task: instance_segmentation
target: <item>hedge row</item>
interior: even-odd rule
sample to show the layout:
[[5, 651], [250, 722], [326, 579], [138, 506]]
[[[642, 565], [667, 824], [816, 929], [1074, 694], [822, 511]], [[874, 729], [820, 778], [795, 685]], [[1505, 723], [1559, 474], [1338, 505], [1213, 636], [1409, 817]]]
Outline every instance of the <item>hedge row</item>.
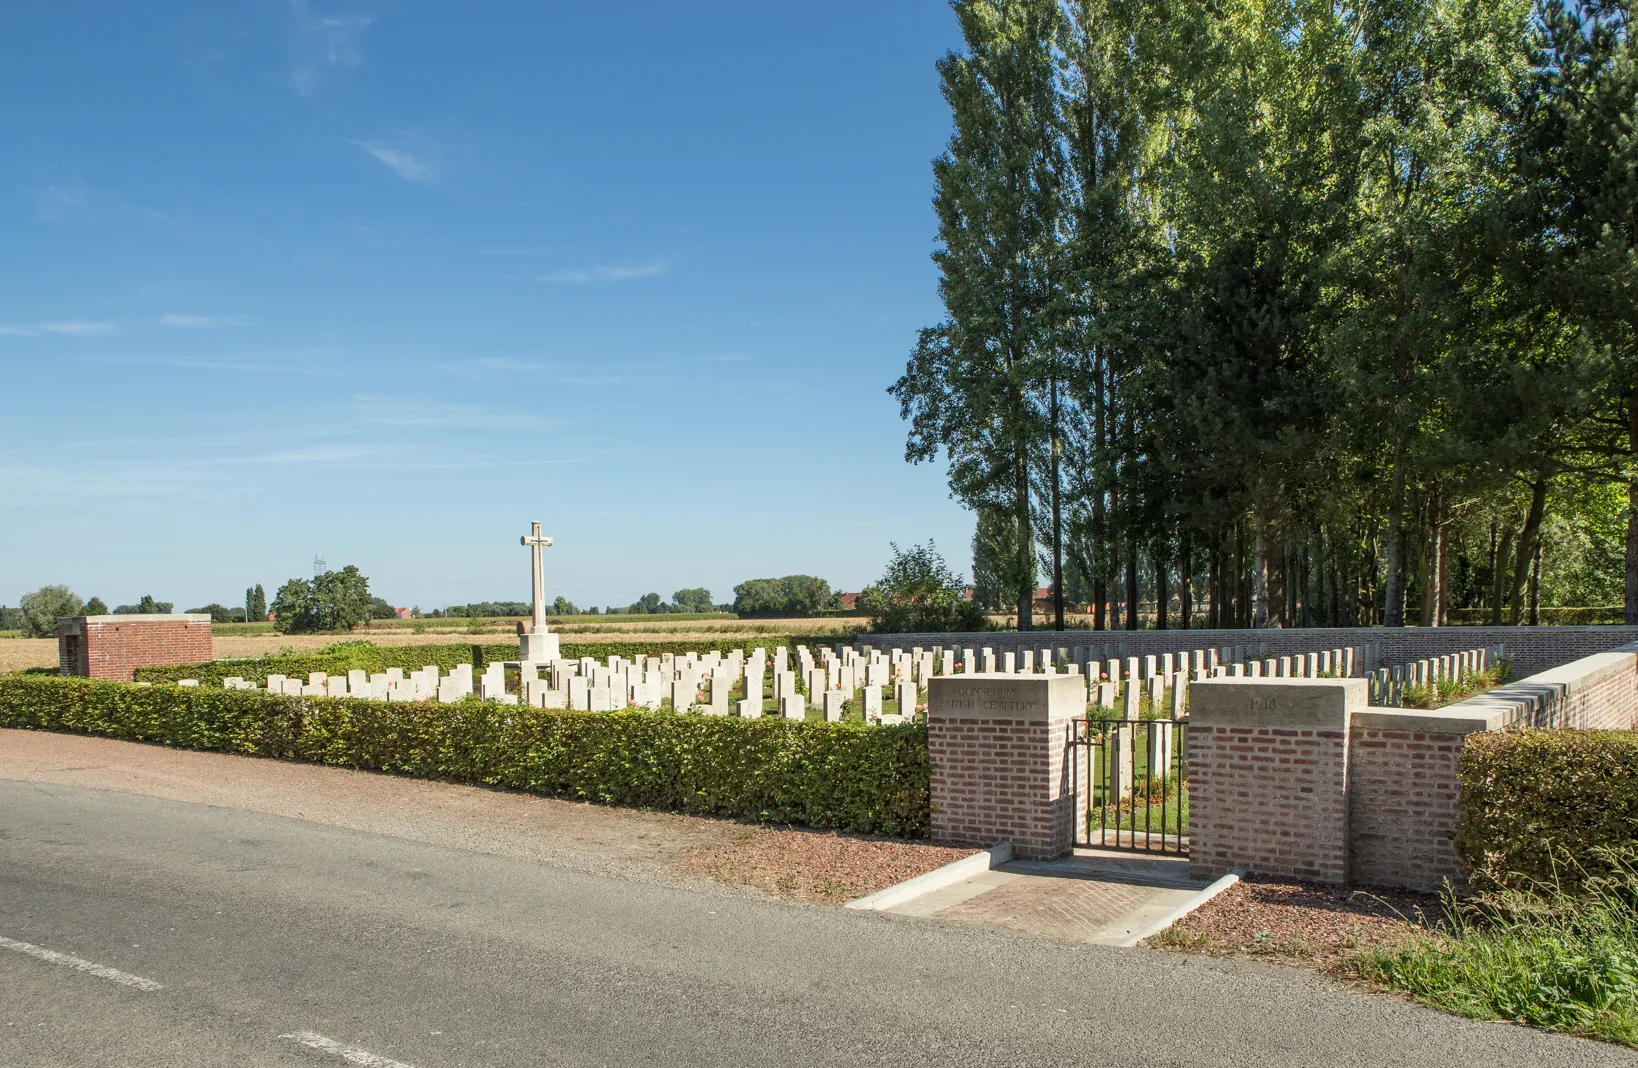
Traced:
[[[379, 672], [395, 667], [413, 671], [432, 664], [447, 672], [462, 663], [473, 663], [473, 643], [379, 646], [366, 642], [349, 642], [312, 652], [244, 659], [218, 660], [199, 664], [137, 667], [134, 674], [135, 681], [162, 683], [194, 678], [204, 685], [219, 685], [224, 678], [235, 676], [260, 683], [271, 673], [304, 678], [310, 673], [343, 674], [352, 669]], [[603, 660], [612, 655], [626, 657], [718, 650], [764, 648], [771, 654], [779, 645], [793, 649], [801, 641], [813, 646], [818, 639], [771, 635], [682, 642], [562, 642], [561, 655], [570, 658], [588, 656]], [[515, 660], [520, 652], [516, 641], [480, 644], [485, 662]]]
[[1608, 874], [1606, 863], [1595, 854], [1595, 846], [1627, 851], [1638, 845], [1638, 732], [1553, 729], [1477, 733], [1468, 736], [1460, 757], [1460, 816], [1456, 846], [1476, 886], [1526, 888], [1547, 882], [1572, 891], [1588, 877]]
[[647, 712], [583, 713], [484, 703], [389, 703], [342, 698], [306, 699], [263, 692], [133, 685], [80, 679], [0, 675], [0, 727], [66, 731], [190, 748], [313, 762], [442, 780], [509, 788], [550, 796], [680, 812], [905, 837], [929, 833], [929, 767], [925, 726], [883, 727]]

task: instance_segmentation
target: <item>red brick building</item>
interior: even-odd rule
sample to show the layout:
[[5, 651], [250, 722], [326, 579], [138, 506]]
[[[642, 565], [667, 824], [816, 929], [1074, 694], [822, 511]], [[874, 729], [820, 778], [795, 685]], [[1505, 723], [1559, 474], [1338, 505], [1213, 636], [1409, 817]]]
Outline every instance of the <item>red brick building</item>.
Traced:
[[146, 665], [167, 665], [201, 663], [213, 660], [211, 621], [209, 614], [122, 614], [62, 618], [58, 620], [60, 674], [119, 681], [132, 681], [134, 668]]

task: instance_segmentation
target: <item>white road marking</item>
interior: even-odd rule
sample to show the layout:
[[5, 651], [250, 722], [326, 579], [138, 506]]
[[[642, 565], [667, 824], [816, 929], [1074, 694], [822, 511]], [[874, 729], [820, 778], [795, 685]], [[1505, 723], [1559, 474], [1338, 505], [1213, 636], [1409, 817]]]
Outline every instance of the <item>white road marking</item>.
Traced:
[[413, 1068], [413, 1066], [357, 1048], [346, 1046], [327, 1037], [308, 1031], [300, 1031], [279, 1035], [283, 1039], [292, 1040], [313, 1049], [338, 1055], [350, 1063], [370, 1068]]
[[164, 988], [160, 983], [71, 955], [62, 953], [31, 944], [0, 936], [0, 947], [22, 953], [47, 962], [65, 965], [101, 978], [146, 991], [156, 991]]

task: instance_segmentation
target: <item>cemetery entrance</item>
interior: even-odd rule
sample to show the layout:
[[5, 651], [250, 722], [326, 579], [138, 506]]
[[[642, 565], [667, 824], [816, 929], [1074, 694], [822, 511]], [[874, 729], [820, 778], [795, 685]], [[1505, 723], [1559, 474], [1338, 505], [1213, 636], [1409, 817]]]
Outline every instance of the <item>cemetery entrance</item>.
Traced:
[[1147, 718], [1104, 713], [1073, 721], [1074, 737], [1070, 751], [1081, 811], [1076, 821], [1075, 845], [1185, 855], [1189, 850], [1186, 745], [1187, 719]]

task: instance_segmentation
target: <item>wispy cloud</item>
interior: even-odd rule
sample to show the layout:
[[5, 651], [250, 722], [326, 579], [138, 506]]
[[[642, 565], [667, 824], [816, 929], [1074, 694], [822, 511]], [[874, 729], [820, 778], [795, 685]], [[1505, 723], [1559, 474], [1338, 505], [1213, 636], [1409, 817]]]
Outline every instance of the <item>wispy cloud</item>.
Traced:
[[474, 366], [480, 370], [507, 373], [526, 373], [530, 374], [543, 373], [549, 370], [547, 365], [506, 357], [483, 357], [474, 361]]
[[359, 66], [358, 39], [375, 20], [374, 14], [359, 12], [319, 13], [304, 0], [288, 0], [295, 27], [294, 52], [290, 80], [297, 92], [304, 97], [311, 96], [330, 72]]
[[93, 188], [78, 180], [44, 186], [33, 191], [37, 218], [46, 221], [66, 220], [92, 214], [139, 220], [147, 223], [158, 222], [170, 226], [179, 225], [175, 218], [154, 208], [129, 200], [114, 192]]
[[32, 337], [46, 335], [87, 336], [111, 333], [115, 327], [115, 323], [104, 321], [74, 320], [29, 324], [0, 324], [0, 336]]
[[353, 408], [363, 421], [379, 426], [413, 428], [518, 428], [539, 426], [542, 420], [534, 414], [482, 406], [429, 399], [362, 394], [355, 398]]
[[656, 260], [645, 263], [630, 265], [601, 265], [563, 269], [539, 276], [539, 281], [556, 284], [584, 284], [604, 282], [614, 282], [661, 276], [669, 273], [670, 265], [664, 261]]
[[159, 316], [155, 321], [158, 325], [188, 329], [244, 325], [246, 321], [243, 316], [234, 315], [224, 316], [178, 313]]
[[333, 464], [360, 460], [385, 454], [388, 450], [378, 446], [334, 444], [330, 445], [313, 445], [261, 455], [246, 457], [240, 462], [252, 464], [289, 464], [310, 463]]
[[0, 503], [27, 503], [35, 506], [43, 500], [68, 498], [141, 498], [178, 495], [199, 481], [198, 473], [185, 465], [144, 462], [107, 462], [58, 467], [24, 464], [0, 464]]
[[216, 372], [287, 375], [327, 378], [343, 377], [345, 362], [337, 359], [339, 352], [328, 349], [305, 349], [301, 350], [229, 353], [217, 355], [185, 355], [170, 353], [140, 353], [111, 357], [110, 362], [165, 366]]
[[419, 156], [407, 149], [379, 141], [353, 141], [356, 146], [389, 168], [400, 177], [410, 181], [429, 184], [437, 182], [440, 177], [440, 168], [425, 156]]

